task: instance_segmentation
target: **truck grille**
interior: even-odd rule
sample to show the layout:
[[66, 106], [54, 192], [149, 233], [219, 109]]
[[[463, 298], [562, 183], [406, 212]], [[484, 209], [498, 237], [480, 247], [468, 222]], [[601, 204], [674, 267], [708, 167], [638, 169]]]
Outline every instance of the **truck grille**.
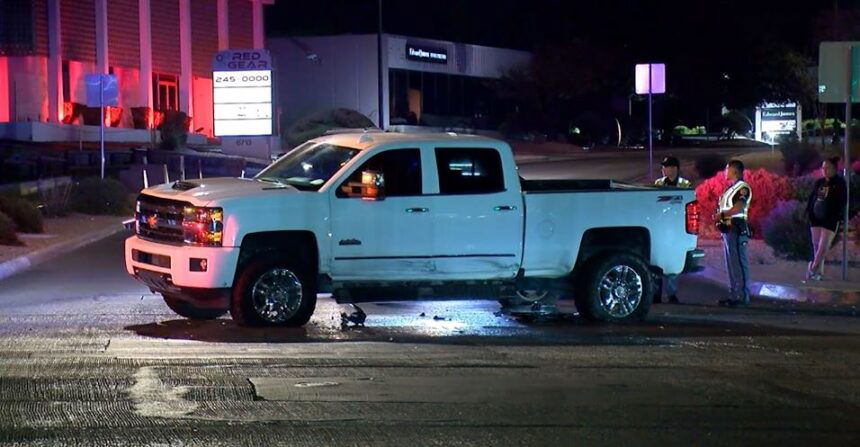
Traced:
[[154, 241], [180, 244], [184, 242], [184, 238], [182, 225], [183, 219], [183, 208], [192, 204], [185, 202], [160, 198], [141, 194], [138, 198], [139, 210], [136, 216], [138, 229], [137, 233], [141, 238]]

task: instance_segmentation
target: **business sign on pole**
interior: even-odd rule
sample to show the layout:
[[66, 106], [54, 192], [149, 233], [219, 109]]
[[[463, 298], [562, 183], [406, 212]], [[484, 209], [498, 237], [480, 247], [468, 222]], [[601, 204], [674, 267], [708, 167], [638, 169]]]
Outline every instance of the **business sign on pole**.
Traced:
[[116, 76], [107, 74], [88, 74], [85, 76], [87, 107], [117, 106], [118, 102], [118, 85]]
[[228, 50], [217, 53], [213, 63], [213, 108], [214, 136], [267, 136], [273, 134], [273, 109], [272, 105], [273, 89], [272, 62], [268, 51], [263, 49], [252, 50]]
[[666, 90], [666, 81], [665, 64], [637, 64], [635, 68], [635, 86], [637, 94], [663, 94]]
[[756, 109], [756, 139], [770, 143], [775, 143], [780, 136], [787, 135], [798, 132], [799, 124], [801, 118], [799, 105], [795, 103], [764, 103]]
[[655, 94], [664, 94], [666, 90], [666, 85], [665, 64], [637, 64], [635, 67], [635, 89], [637, 94], [645, 94], [648, 98], [648, 134], [649, 164], [648, 171], [649, 179], [653, 180], [654, 175], [653, 168], [653, 139], [652, 108], [652, 96]]
[[[852, 102], [860, 102], [860, 86], [858, 82], [860, 78], [860, 68], [857, 63], [860, 59], [860, 41], [856, 42], [824, 42], [820, 43], [818, 74], [818, 93], [819, 101], [823, 103], [845, 103], [848, 95], [848, 84], [851, 82]], [[855, 60], [849, 73], [849, 60]]]

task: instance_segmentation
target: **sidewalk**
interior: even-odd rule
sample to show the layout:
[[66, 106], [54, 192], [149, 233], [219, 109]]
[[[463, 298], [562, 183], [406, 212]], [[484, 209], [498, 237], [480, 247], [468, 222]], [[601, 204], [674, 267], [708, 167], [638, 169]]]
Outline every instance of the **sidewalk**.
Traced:
[[[825, 281], [805, 281], [807, 263], [802, 261], [789, 261], [775, 257], [770, 249], [762, 240], [751, 240], [748, 249], [748, 259], [750, 271], [750, 290], [752, 298], [777, 301], [789, 301], [813, 304], [822, 304], [854, 306], [860, 304], [860, 267], [849, 267], [847, 281], [841, 280], [841, 246], [833, 249], [825, 267]], [[702, 264], [705, 268], [702, 272], [694, 274], [728, 286], [728, 278], [722, 244], [718, 241], [699, 239], [699, 248], [704, 250], [706, 254]], [[849, 260], [856, 261], [858, 253], [849, 246]]]
[[0, 245], [0, 280], [6, 278], [51, 259], [115, 234], [123, 230], [122, 221], [126, 220], [128, 216], [93, 216], [78, 214], [72, 214], [63, 218], [44, 219], [44, 234], [18, 234], [25, 246], [10, 246]]

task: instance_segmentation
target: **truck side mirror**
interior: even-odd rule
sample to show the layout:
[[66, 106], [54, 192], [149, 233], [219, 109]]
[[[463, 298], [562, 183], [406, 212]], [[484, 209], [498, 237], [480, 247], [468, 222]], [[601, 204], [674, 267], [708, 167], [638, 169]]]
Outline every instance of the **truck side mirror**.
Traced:
[[361, 177], [361, 196], [363, 200], [368, 200], [375, 201], [384, 200], [385, 196], [385, 189], [384, 176], [381, 172], [373, 171], [363, 171]]

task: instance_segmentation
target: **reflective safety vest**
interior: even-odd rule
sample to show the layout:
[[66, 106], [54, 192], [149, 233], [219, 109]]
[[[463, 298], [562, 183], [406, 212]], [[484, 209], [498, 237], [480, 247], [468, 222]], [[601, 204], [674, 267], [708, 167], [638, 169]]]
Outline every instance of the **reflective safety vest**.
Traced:
[[748, 218], [748, 211], [751, 204], [752, 196], [752, 189], [747, 183], [742, 180], [738, 180], [723, 192], [719, 199], [718, 205], [720, 213], [721, 212], [727, 211], [733, 207], [734, 203], [734, 197], [738, 194], [741, 189], [746, 188], [749, 193], [746, 199], [746, 202], [742, 209], [736, 213], [730, 216], [726, 216], [726, 218], [741, 218], [745, 220]]
[[[677, 179], [677, 185], [673, 186], [679, 188], [691, 188], [691, 182], [684, 178], [679, 176]], [[669, 179], [665, 176], [660, 178], [655, 181], [655, 186], [661, 187], [668, 186], [666, 183]]]

